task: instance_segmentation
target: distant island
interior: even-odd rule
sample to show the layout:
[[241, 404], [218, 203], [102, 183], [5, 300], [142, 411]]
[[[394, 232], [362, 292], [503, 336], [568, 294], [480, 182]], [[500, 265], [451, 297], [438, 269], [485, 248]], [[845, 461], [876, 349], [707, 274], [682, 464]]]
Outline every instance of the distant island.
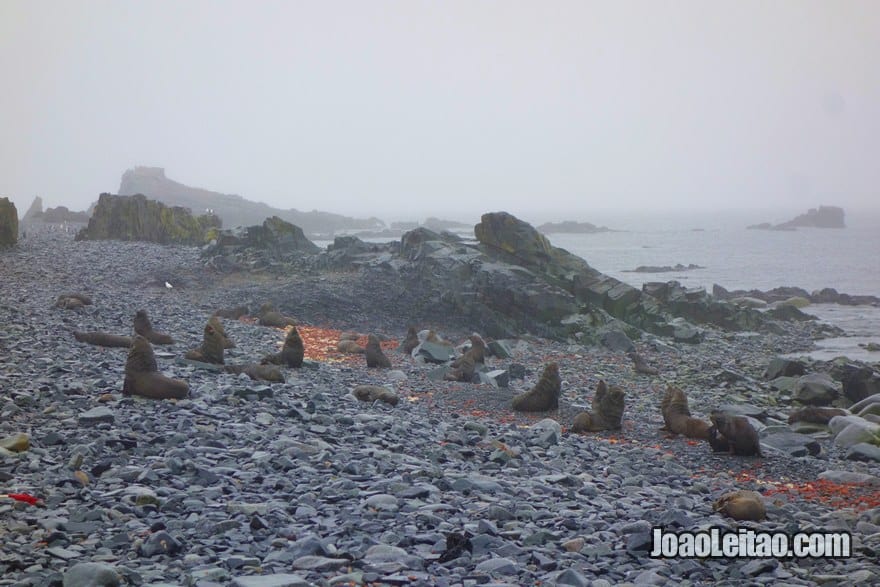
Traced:
[[558, 233], [590, 234], [594, 233], [611, 232], [611, 229], [604, 227], [600, 227], [588, 222], [565, 221], [554, 223], [545, 223], [537, 227], [537, 230], [545, 234]]
[[657, 273], [672, 272], [687, 271], [699, 269], [705, 269], [705, 267], [694, 264], [684, 265], [679, 263], [674, 266], [639, 266], [631, 270], [625, 270], [622, 272], [633, 273]]
[[747, 229], [770, 230], [795, 230], [802, 227], [815, 228], [845, 228], [844, 218], [845, 214], [843, 208], [832, 206], [821, 206], [818, 208], [813, 208], [789, 221], [775, 225], [767, 222], [748, 226]]
[[279, 209], [260, 202], [255, 202], [236, 195], [225, 194], [188, 186], [167, 178], [163, 168], [139, 166], [128, 170], [123, 174], [118, 195], [142, 194], [170, 206], [181, 206], [191, 209], [196, 215], [210, 210], [222, 219], [224, 227], [259, 225], [267, 218], [277, 216], [300, 227], [308, 236], [323, 235], [332, 235], [339, 231], [362, 230], [381, 230], [385, 228], [384, 222], [377, 218], [360, 219], [316, 210], [305, 212], [294, 209]]

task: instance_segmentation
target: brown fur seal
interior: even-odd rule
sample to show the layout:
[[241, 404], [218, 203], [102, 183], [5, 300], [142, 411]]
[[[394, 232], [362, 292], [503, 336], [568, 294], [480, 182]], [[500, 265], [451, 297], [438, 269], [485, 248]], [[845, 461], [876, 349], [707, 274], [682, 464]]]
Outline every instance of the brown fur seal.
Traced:
[[63, 294], [59, 295], [54, 305], [54, 307], [65, 309], [76, 309], [88, 305], [92, 305], [93, 301], [90, 297], [83, 294], [75, 293], [70, 294]]
[[285, 328], [288, 326], [296, 326], [296, 321], [292, 318], [284, 316], [274, 308], [274, 305], [270, 303], [266, 303], [261, 306], [259, 312], [259, 319], [258, 321], [259, 325], [280, 328]]
[[635, 351], [631, 351], [627, 354], [634, 364], [634, 368], [637, 373], [653, 376], [659, 375], [659, 369], [649, 366], [643, 357]]
[[484, 364], [487, 348], [483, 339], [477, 334], [470, 335], [471, 347], [461, 356], [450, 363], [451, 369], [444, 377], [444, 380], [464, 382], [470, 382], [474, 381], [477, 363]]
[[202, 344], [197, 348], [189, 350], [185, 355], [185, 359], [207, 363], [218, 364], [224, 364], [224, 339], [220, 332], [216, 330], [209, 320], [204, 329]]
[[338, 342], [337, 347], [338, 352], [353, 354], [361, 354], [365, 352], [364, 347], [360, 346], [355, 340], [345, 339]]
[[705, 440], [709, 439], [708, 429], [710, 424], [698, 418], [692, 417], [688, 407], [687, 397], [681, 389], [669, 385], [661, 403], [661, 411], [666, 429], [675, 434], [680, 434], [690, 438]]
[[146, 311], [144, 310], [138, 310], [135, 315], [134, 320], [134, 329], [135, 333], [144, 337], [153, 344], [159, 344], [164, 345], [173, 344], [174, 340], [171, 336], [154, 331]]
[[87, 332], [73, 331], [74, 336], [77, 341], [99, 346], [119, 348], [129, 348], [133, 342], [131, 337], [110, 334], [102, 332]]
[[225, 329], [219, 317], [213, 314], [209, 319], [208, 323], [218, 332], [219, 332], [223, 340], [223, 349], [235, 348], [235, 344], [228, 336], [225, 331]]
[[339, 337], [340, 341], [348, 340], [352, 341], [356, 341], [364, 336], [358, 332], [350, 331], [341, 332]]
[[766, 519], [766, 509], [761, 495], [757, 492], [744, 490], [738, 490], [726, 493], [713, 503], [713, 509], [727, 516], [740, 521], [761, 521]]
[[188, 383], [167, 377], [158, 372], [158, 367], [152, 347], [147, 339], [139, 335], [134, 335], [125, 367], [125, 377], [122, 391], [123, 395], [136, 395], [152, 399], [181, 399], [187, 397], [189, 390]]
[[278, 353], [267, 355], [261, 360], [262, 364], [275, 364], [298, 368], [302, 366], [304, 355], [304, 343], [296, 327], [292, 327], [286, 336], [282, 350]]
[[354, 388], [352, 394], [359, 400], [365, 402], [372, 402], [379, 400], [394, 406], [398, 405], [399, 399], [398, 395], [391, 390], [385, 387], [373, 385], [359, 385]]
[[788, 423], [803, 422], [827, 425], [834, 416], [844, 416], [849, 414], [848, 411], [840, 408], [822, 407], [807, 407], [795, 411], [790, 414], [788, 419]]
[[593, 432], [605, 430], [620, 429], [622, 425], [622, 417], [625, 405], [625, 393], [620, 387], [612, 385], [609, 389], [604, 380], [600, 380], [592, 402], [592, 412], [586, 411], [582, 412], [575, 417], [571, 429], [572, 433], [587, 432]]
[[531, 412], [544, 411], [558, 408], [558, 402], [561, 392], [561, 380], [557, 363], [551, 362], [546, 365], [539, 380], [531, 390], [518, 395], [512, 399], [512, 409], [519, 411]]
[[757, 432], [745, 417], [715, 411], [710, 416], [713, 424], [721, 435], [725, 437], [729, 443], [730, 454], [741, 456], [763, 456], [760, 449], [760, 444]]
[[374, 335], [370, 333], [365, 350], [366, 364], [368, 368], [391, 368], [391, 363], [387, 356], [383, 352], [378, 338]]
[[249, 314], [249, 310], [247, 306], [242, 305], [231, 308], [226, 308], [215, 311], [213, 315], [221, 318], [235, 320], [240, 318]]
[[259, 380], [284, 383], [285, 379], [283, 375], [279, 369], [273, 365], [254, 364], [253, 363], [241, 365], [229, 365], [225, 366], [225, 372], [236, 374], [244, 373], [249, 376], [252, 380]]
[[401, 352], [407, 354], [411, 354], [412, 352], [420, 343], [417, 332], [414, 326], [409, 326], [407, 333], [400, 347]]

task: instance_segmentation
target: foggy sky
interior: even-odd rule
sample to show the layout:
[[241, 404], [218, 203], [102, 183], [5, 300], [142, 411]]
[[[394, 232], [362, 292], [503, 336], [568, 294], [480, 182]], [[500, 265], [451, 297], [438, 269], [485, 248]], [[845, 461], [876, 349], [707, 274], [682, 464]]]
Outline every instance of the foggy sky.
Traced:
[[348, 2], [86, 1], [1, 0], [0, 11], [0, 195], [12, 197], [22, 214], [36, 194], [47, 205], [85, 209], [102, 191], [117, 192], [122, 172], [138, 164], [164, 167], [170, 179], [279, 206], [387, 218], [469, 218], [489, 210], [590, 221], [590, 210], [768, 207], [802, 209], [825, 203], [855, 208], [880, 207], [880, 1], [860, 1], [557, 1]]

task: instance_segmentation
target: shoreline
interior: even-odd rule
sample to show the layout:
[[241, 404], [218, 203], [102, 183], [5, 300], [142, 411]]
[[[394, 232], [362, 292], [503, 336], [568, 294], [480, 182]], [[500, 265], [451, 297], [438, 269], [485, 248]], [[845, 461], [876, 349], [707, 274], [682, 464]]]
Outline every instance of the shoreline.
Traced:
[[[14, 250], [0, 252], [0, 319], [6, 327], [0, 343], [0, 375], [9, 390], [2, 399], [0, 437], [23, 431], [30, 436], [31, 449], [0, 459], [3, 491], [23, 490], [40, 496], [49, 508], [40, 510], [0, 503], [0, 530], [8, 550], [0, 558], [0, 585], [50, 576], [86, 559], [113, 565], [134, 584], [211, 580], [225, 585], [247, 575], [297, 574], [308, 585], [347, 580], [384, 584], [555, 583], [565, 576], [612, 583], [690, 580], [694, 584], [740, 584], [742, 579], [812, 585], [811, 575], [840, 575], [842, 582], [880, 576], [880, 511], [876, 487], [855, 492], [874, 507], [834, 507], [801, 493], [768, 495], [768, 521], [739, 525], [766, 530], [825, 528], [852, 531], [857, 545], [853, 559], [783, 560], [758, 568], [750, 561], [651, 559], [636, 546], [653, 524], [692, 530], [710, 525], [736, 528], [736, 523], [712, 511], [712, 503], [724, 490], [751, 489], [761, 492], [814, 483], [823, 470], [841, 470], [870, 474], [877, 466], [843, 459], [843, 450], [820, 438], [821, 456], [747, 458], [713, 454], [706, 444], [661, 434], [660, 395], [667, 384], [683, 387], [695, 415], [704, 416], [721, 403], [753, 404], [783, 422], [790, 408], [760, 377], [769, 359], [813, 344], [803, 328], [779, 335], [732, 334], [710, 329], [704, 343], [683, 346], [651, 336], [635, 343], [640, 354], [662, 370], [657, 378], [636, 374], [623, 353], [529, 337], [511, 360], [489, 359], [491, 366], [525, 365], [526, 376], [505, 389], [428, 380], [428, 367], [396, 352], [387, 353], [404, 379], [393, 381], [387, 371], [367, 370], [360, 359], [325, 360], [315, 369], [285, 370], [286, 384], [271, 384], [197, 369], [160, 355], [159, 371], [190, 381], [190, 398], [176, 402], [152, 402], [120, 395], [126, 349], [101, 349], [73, 342], [72, 329], [95, 329], [127, 334], [135, 310], [147, 309], [157, 330], [172, 334], [179, 342], [165, 350], [178, 356], [199, 343], [204, 322], [213, 310], [244, 303], [253, 309], [271, 299], [305, 325], [371, 332], [402, 340], [407, 320], [378, 291], [358, 287], [350, 273], [254, 278], [248, 274], [223, 277], [205, 271], [195, 248], [112, 242], [72, 242], [72, 234], [31, 235]], [[623, 386], [628, 397], [622, 431], [575, 435], [565, 432], [579, 406], [588, 406], [599, 378]], [[509, 410], [510, 397], [529, 388], [548, 360], [558, 361], [564, 384], [560, 411], [526, 417]], [[238, 347], [228, 351], [229, 363], [258, 358], [283, 339], [281, 331], [229, 319], [223, 323]], [[395, 407], [357, 403], [348, 392], [353, 385], [391, 383], [403, 400]], [[474, 552], [447, 563], [438, 562], [448, 531], [474, 534]], [[78, 312], [51, 308], [56, 295], [75, 291], [92, 294], [96, 305]], [[452, 317], [439, 316], [429, 324], [458, 345], [471, 332]], [[150, 555], [149, 546], [163, 531], [181, 545], [179, 553]], [[113, 419], [93, 424], [82, 414], [105, 407]], [[558, 420], [562, 434], [547, 434], [546, 424], [534, 428], [545, 416]], [[566, 545], [579, 539], [584, 543], [572, 553]], [[86, 472], [86, 484], [74, 472]], [[79, 468], [69, 467], [81, 455]]]

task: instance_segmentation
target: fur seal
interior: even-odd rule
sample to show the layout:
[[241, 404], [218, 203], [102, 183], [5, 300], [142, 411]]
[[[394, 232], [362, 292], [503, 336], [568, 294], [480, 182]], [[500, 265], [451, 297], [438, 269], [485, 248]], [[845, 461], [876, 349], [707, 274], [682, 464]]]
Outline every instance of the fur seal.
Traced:
[[220, 332], [215, 329], [210, 319], [204, 328], [203, 341], [200, 347], [187, 351], [185, 358], [190, 360], [207, 363], [218, 364], [224, 364], [224, 339]]
[[574, 433], [585, 432], [593, 432], [605, 430], [618, 429], [622, 428], [622, 417], [625, 405], [625, 393], [619, 386], [607, 386], [604, 380], [600, 380], [598, 384], [592, 403], [592, 412], [588, 411], [582, 412], [575, 417], [570, 431]]
[[790, 414], [788, 419], [788, 423], [803, 422], [827, 425], [834, 416], [844, 416], [849, 414], [848, 411], [840, 408], [824, 407], [806, 407], [795, 411]]
[[242, 305], [240, 306], [236, 306], [232, 308], [226, 308], [217, 310], [212, 314], [215, 316], [226, 319], [236, 320], [249, 314], [248, 306]]
[[350, 331], [346, 331], [341, 333], [340, 334], [339, 338], [341, 341], [345, 340], [356, 341], [364, 336], [358, 332]]
[[135, 333], [144, 337], [153, 344], [169, 345], [174, 343], [174, 339], [168, 335], [154, 331], [151, 323], [145, 310], [138, 310], [135, 315], [134, 320], [134, 329]]
[[337, 347], [338, 352], [353, 354], [360, 354], [365, 352], [364, 347], [360, 346], [355, 340], [343, 339], [338, 342]]
[[270, 303], [265, 303], [260, 307], [258, 323], [263, 326], [282, 328], [289, 326], [296, 326], [296, 322], [293, 318], [287, 317], [283, 315], [275, 309], [274, 305]]
[[354, 389], [352, 393], [358, 400], [365, 402], [372, 402], [379, 400], [394, 406], [398, 405], [399, 399], [398, 395], [386, 387], [373, 385], [357, 385]]
[[649, 366], [643, 357], [638, 353], [634, 351], [631, 351], [626, 354], [633, 361], [635, 372], [643, 374], [653, 376], [659, 375], [659, 369]]
[[680, 434], [690, 438], [705, 440], [709, 440], [709, 423], [691, 416], [686, 395], [682, 390], [673, 386], [668, 386], [661, 404], [661, 411], [664, 422], [664, 428], [675, 434]]
[[72, 293], [70, 294], [63, 294], [59, 295], [54, 305], [54, 307], [65, 309], [76, 309], [88, 305], [92, 305], [93, 303], [92, 299], [87, 295], [76, 293]]
[[209, 319], [208, 323], [218, 332], [219, 332], [223, 340], [223, 349], [235, 348], [235, 344], [228, 336], [225, 331], [225, 329], [219, 317], [213, 314]]
[[766, 509], [761, 495], [757, 492], [745, 490], [738, 490], [726, 493], [713, 503], [713, 509], [727, 516], [739, 521], [761, 521], [766, 519]]
[[730, 454], [740, 456], [763, 456], [760, 449], [760, 444], [757, 431], [752, 426], [745, 417], [715, 411], [710, 416], [713, 424], [719, 433], [725, 437], [729, 444]]
[[271, 354], [264, 357], [261, 362], [263, 364], [275, 364], [297, 368], [301, 367], [304, 359], [304, 343], [296, 327], [294, 325], [287, 334], [282, 349], [279, 353]]
[[531, 390], [518, 395], [512, 399], [512, 408], [517, 411], [533, 412], [544, 411], [558, 408], [558, 402], [561, 392], [561, 380], [557, 363], [553, 362], [546, 364], [539, 380]]
[[181, 399], [187, 397], [189, 390], [188, 383], [167, 377], [158, 372], [158, 367], [152, 347], [148, 340], [142, 336], [134, 335], [125, 367], [125, 377], [122, 391], [123, 395], [136, 395], [152, 399]]
[[420, 343], [417, 332], [414, 326], [409, 326], [405, 337], [400, 347], [401, 352], [407, 354], [411, 354], [413, 351]]
[[273, 365], [267, 365], [250, 363], [241, 365], [226, 365], [224, 370], [229, 373], [237, 374], [244, 373], [249, 376], [252, 380], [259, 380], [284, 383], [285, 379], [283, 375], [279, 369]]
[[132, 338], [127, 336], [123, 336], [94, 331], [96, 332], [87, 332], [73, 331], [74, 337], [77, 341], [99, 346], [118, 348], [129, 348], [132, 344]]
[[487, 351], [486, 345], [483, 339], [478, 334], [474, 333], [469, 338], [472, 346], [461, 356], [450, 363], [451, 369], [443, 378], [448, 381], [473, 382], [476, 369], [477, 363], [484, 364]]
[[378, 338], [374, 335], [370, 333], [365, 350], [366, 364], [368, 368], [391, 368], [391, 363], [387, 356], [383, 352]]

